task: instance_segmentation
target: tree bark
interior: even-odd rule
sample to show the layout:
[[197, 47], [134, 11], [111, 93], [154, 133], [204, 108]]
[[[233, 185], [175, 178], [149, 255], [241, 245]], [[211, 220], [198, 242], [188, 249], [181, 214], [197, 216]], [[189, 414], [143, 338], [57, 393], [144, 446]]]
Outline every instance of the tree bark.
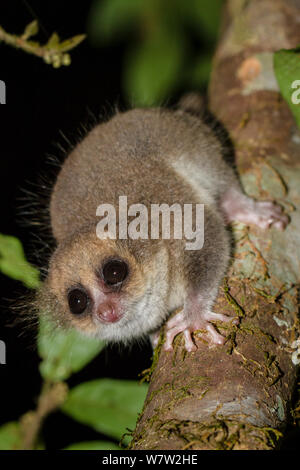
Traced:
[[205, 342], [205, 336], [194, 335], [198, 350], [194, 353], [185, 353], [181, 335], [175, 338], [174, 353], [165, 352], [160, 344], [155, 352], [148, 396], [133, 436], [131, 449], [275, 449], [280, 445], [284, 429], [289, 419], [289, 414], [296, 382], [297, 364], [293, 343], [299, 336], [299, 332], [300, 202], [300, 133], [285, 102], [280, 95], [272, 67], [272, 52], [282, 48], [292, 48], [300, 43], [300, 0], [228, 0], [224, 9], [220, 41], [215, 55], [209, 93], [211, 110], [227, 129], [234, 146], [237, 167], [246, 193], [259, 199], [273, 199], [282, 205], [292, 221], [283, 233], [273, 228], [266, 232], [254, 227], [249, 228], [239, 224], [233, 224], [232, 228], [235, 244], [232, 264], [222, 286], [214, 311], [241, 317], [239, 326], [217, 323], [219, 331], [228, 337], [225, 346], [211, 346]]

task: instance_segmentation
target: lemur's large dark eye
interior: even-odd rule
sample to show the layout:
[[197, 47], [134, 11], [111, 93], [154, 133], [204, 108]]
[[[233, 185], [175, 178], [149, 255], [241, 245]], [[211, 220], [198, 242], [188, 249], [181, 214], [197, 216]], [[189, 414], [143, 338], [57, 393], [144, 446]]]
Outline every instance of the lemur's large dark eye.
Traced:
[[103, 277], [105, 283], [110, 286], [118, 284], [124, 281], [128, 274], [128, 268], [127, 264], [123, 261], [119, 260], [108, 260], [104, 265], [102, 269]]
[[82, 314], [86, 308], [88, 304], [89, 298], [86, 292], [83, 290], [76, 288], [72, 290], [71, 290], [68, 295], [68, 301], [70, 310], [72, 314], [77, 315]]

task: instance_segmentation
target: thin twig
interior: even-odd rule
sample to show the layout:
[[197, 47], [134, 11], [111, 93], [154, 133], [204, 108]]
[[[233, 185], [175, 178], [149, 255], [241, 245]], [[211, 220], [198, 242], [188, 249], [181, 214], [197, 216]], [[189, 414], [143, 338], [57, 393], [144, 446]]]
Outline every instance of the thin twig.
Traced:
[[36, 411], [31, 411], [25, 414], [21, 419], [21, 425], [23, 440], [20, 449], [29, 450], [35, 449], [41, 427], [45, 418], [62, 404], [67, 396], [68, 388], [64, 382], [52, 383], [45, 382], [38, 400]]
[[72, 49], [85, 39], [85, 35], [81, 34], [60, 42], [60, 39], [57, 33], [53, 33], [47, 42], [42, 45], [35, 41], [29, 40], [29, 38], [37, 34], [39, 29], [38, 22], [35, 20], [27, 25], [22, 35], [18, 36], [7, 32], [0, 25], [0, 42], [2, 41], [8, 45], [18, 48], [26, 52], [42, 58], [47, 63], [56, 68], [60, 67], [62, 65], [69, 65], [71, 61], [70, 55], [66, 52]]

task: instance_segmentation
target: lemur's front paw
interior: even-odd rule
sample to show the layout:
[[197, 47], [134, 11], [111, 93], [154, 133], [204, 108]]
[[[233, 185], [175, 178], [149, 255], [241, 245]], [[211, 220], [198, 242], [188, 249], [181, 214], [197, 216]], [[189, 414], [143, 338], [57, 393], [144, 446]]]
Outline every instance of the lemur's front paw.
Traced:
[[173, 341], [176, 335], [182, 332], [185, 339], [185, 347], [187, 351], [191, 352], [197, 349], [192, 337], [193, 332], [200, 329], [204, 329], [208, 332], [213, 344], [221, 345], [225, 343], [225, 338], [217, 332], [214, 326], [209, 322], [214, 321], [232, 322], [232, 323], [236, 324], [240, 321], [235, 317], [229, 317], [225, 315], [209, 311], [201, 314], [196, 319], [194, 315], [190, 318], [181, 311], [169, 320], [166, 324], [166, 339], [164, 345], [164, 349], [168, 351], [173, 351]]

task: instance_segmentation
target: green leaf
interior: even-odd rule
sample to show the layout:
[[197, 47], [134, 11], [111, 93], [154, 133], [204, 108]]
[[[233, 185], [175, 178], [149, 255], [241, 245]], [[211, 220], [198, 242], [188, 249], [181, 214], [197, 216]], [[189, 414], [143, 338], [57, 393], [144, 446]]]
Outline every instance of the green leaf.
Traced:
[[[294, 95], [293, 95], [299, 88], [300, 83], [293, 88], [293, 85], [295, 81], [300, 79], [300, 47], [295, 49], [287, 50], [280, 50], [274, 53], [274, 68], [279, 87], [281, 92], [296, 120], [298, 126], [300, 127], [300, 104], [293, 103], [292, 99]], [[298, 99], [300, 95], [298, 92]]]
[[25, 258], [24, 251], [21, 242], [16, 237], [0, 234], [0, 271], [11, 278], [22, 281], [28, 288], [37, 288], [40, 283], [38, 270], [29, 264]]
[[208, 85], [211, 70], [212, 60], [212, 56], [208, 54], [203, 55], [199, 57], [200, 58], [194, 62], [193, 68], [187, 75], [187, 80], [190, 87], [193, 88], [193, 87], [198, 88], [206, 86]]
[[59, 44], [58, 49], [63, 52], [65, 52], [76, 47], [78, 45], [86, 38], [86, 35], [84, 34], [80, 34], [63, 41]]
[[24, 31], [23, 36], [24, 39], [28, 39], [28, 38], [37, 34], [39, 29], [38, 21], [36, 20], [34, 20], [26, 26]]
[[64, 450], [120, 450], [119, 446], [113, 442], [107, 441], [88, 441], [86, 442], [81, 442], [72, 444], [65, 448]]
[[0, 450], [14, 450], [19, 448], [21, 441], [21, 435], [19, 423], [15, 422], [9, 422], [0, 427]]
[[221, 14], [222, 7], [224, 3], [223, 0], [212, 0], [208, 1], [191, 0], [184, 2], [178, 0], [182, 3], [180, 7], [184, 16], [187, 18], [196, 31], [198, 31], [202, 37], [211, 41], [215, 42], [217, 38], [219, 29]]
[[94, 44], [99, 44], [104, 40], [108, 41], [132, 29], [137, 23], [139, 16], [145, 7], [145, 5], [149, 0], [101, 0], [95, 0], [92, 4], [89, 12], [87, 28], [89, 35], [89, 37]]
[[79, 371], [95, 357], [97, 356], [104, 346], [104, 343], [97, 339], [93, 339], [85, 337], [80, 333], [75, 330], [71, 330], [67, 332], [54, 327], [45, 318], [40, 317], [40, 329], [38, 337], [38, 350], [41, 357], [43, 359], [40, 365], [40, 372], [44, 379], [48, 379], [54, 382], [66, 380], [74, 373]]
[[183, 37], [179, 34], [172, 34], [162, 30], [150, 37], [138, 46], [131, 50], [125, 62], [125, 76], [124, 78], [126, 94], [131, 104], [137, 106], [148, 106], [161, 104], [163, 100], [167, 98], [174, 89], [178, 83], [183, 65], [185, 52], [185, 42]]
[[126, 431], [126, 428], [134, 429], [139, 412], [141, 412], [147, 392], [147, 385], [132, 381], [109, 379], [100, 379], [81, 384], [71, 390], [70, 391], [67, 399], [62, 406], [62, 411], [74, 418], [76, 420], [93, 428], [97, 431], [120, 440], [122, 436]]
[[46, 47], [50, 49], [52, 48], [56, 49], [59, 44], [60, 39], [58, 34], [55, 31], [50, 37], [46, 45]]

